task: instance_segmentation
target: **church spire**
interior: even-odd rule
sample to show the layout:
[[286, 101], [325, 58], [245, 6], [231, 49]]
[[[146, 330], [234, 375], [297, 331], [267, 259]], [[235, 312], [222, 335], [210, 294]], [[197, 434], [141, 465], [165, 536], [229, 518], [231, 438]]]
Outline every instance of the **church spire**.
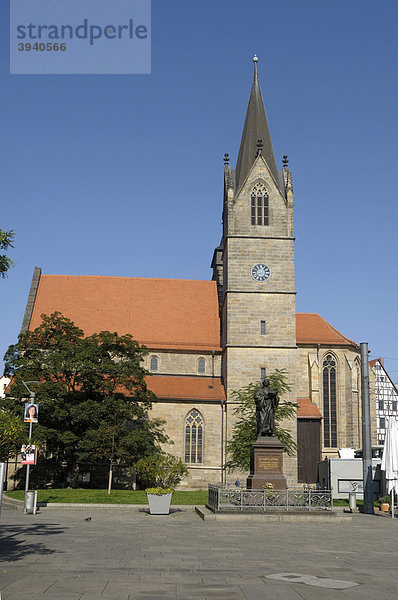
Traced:
[[276, 182], [280, 181], [279, 180], [268, 124], [258, 77], [258, 72], [257, 65], [258, 59], [256, 55], [253, 57], [254, 67], [254, 75], [241, 141], [236, 167], [236, 189], [239, 190], [250, 170], [259, 151], [259, 143], [261, 146], [261, 152]]

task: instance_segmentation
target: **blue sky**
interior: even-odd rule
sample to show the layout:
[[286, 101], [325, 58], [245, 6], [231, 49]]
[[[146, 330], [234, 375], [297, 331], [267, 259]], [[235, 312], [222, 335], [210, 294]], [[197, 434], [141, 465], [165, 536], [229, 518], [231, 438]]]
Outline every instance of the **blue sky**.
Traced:
[[318, 312], [345, 335], [359, 342], [367, 341], [374, 357], [383, 356], [394, 381], [398, 379], [397, 245], [397, 153], [397, 36], [398, 4], [394, 1], [266, 1], [152, 0], [152, 75], [9, 75], [8, 3], [0, 3], [0, 106], [2, 206], [0, 227], [16, 231], [15, 249], [9, 254], [16, 262], [7, 279], [0, 281], [1, 354], [16, 340], [21, 324], [34, 266], [39, 265], [44, 273], [209, 279], [212, 250], [220, 241], [224, 153], [228, 151], [235, 165], [252, 78], [252, 55], [259, 55], [259, 72], [278, 167], [284, 153], [289, 157], [295, 193], [296, 278], [297, 311]]

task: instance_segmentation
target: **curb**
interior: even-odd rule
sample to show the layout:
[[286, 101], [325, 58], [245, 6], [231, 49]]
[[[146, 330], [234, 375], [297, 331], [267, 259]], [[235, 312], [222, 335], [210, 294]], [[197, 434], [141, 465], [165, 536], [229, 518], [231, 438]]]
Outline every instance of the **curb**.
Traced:
[[[143, 504], [132, 504], [104, 503], [57, 503], [37, 502], [37, 509], [58, 509], [56, 508], [77, 510], [82, 509], [106, 509], [115, 508], [124, 510], [129, 509], [137, 512], [141, 510], [149, 509], [149, 505], [147, 503]], [[3, 494], [3, 506], [11, 509], [23, 511], [24, 505], [24, 501], [8, 497]], [[174, 510], [182, 510], [186, 509], [194, 511], [196, 505], [174, 505], [172, 504], [170, 508], [171, 512]]]
[[[37, 504], [38, 508], [53, 509], [61, 508], [64, 509], [86, 509], [90, 508], [99, 509], [107, 509], [114, 508], [126, 510], [132, 510], [137, 511], [149, 509], [149, 505], [147, 503], [143, 504], [120, 504], [114, 503], [110, 504], [100, 503], [52, 503], [40, 502]], [[174, 505], [172, 504], [170, 508], [171, 512], [175, 509], [181, 510], [188, 509], [194, 510], [195, 505]]]
[[24, 505], [24, 501], [23, 501], [8, 497], [4, 494], [3, 493], [2, 502], [2, 506], [5, 508], [23, 511]]
[[339, 522], [352, 522], [352, 515], [343, 516], [339, 515], [335, 512], [315, 513], [307, 512], [294, 513], [293, 511], [289, 513], [273, 512], [252, 513], [248, 512], [214, 512], [208, 508], [195, 506], [195, 511], [203, 521], [236, 521], [275, 522]]

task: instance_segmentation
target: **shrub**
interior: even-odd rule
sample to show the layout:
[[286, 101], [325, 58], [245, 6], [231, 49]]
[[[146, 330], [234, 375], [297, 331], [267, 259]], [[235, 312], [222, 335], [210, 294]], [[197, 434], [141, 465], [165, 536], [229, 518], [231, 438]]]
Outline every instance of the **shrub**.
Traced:
[[175, 487], [188, 472], [186, 465], [178, 458], [172, 455], [164, 453], [159, 453], [142, 459], [137, 462], [136, 469], [137, 476], [142, 487], [153, 487], [170, 488]]
[[149, 488], [145, 489], [145, 492], [148, 494], [156, 495], [160, 496], [168, 494], [173, 493], [173, 489], [171, 488], [156, 487], [154, 488]]

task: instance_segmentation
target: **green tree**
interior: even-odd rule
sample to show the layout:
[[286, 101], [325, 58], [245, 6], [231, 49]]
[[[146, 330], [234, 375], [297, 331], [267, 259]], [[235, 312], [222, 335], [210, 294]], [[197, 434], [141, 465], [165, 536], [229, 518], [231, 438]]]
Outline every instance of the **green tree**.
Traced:
[[14, 414], [9, 410], [2, 410], [0, 412], [0, 462], [3, 462], [10, 458], [13, 458], [19, 451], [23, 442], [26, 440], [26, 426], [25, 428], [21, 417]]
[[[42, 323], [35, 330], [20, 335], [17, 345], [10, 346], [5, 356], [5, 372], [14, 377], [13, 394], [17, 399], [26, 395], [21, 380], [41, 382], [29, 386], [35, 389], [39, 406], [39, 424], [34, 425], [34, 436], [45, 450], [49, 465], [63, 466], [62, 473], [71, 472], [73, 485], [76, 478], [79, 464], [90, 461], [109, 463], [111, 457], [114, 463], [121, 462], [133, 464], [143, 457], [160, 451], [159, 443], [167, 440], [161, 429], [162, 421], [149, 419], [148, 412], [155, 397], [147, 388], [145, 381], [146, 372], [141, 363], [147, 351], [130, 335], [120, 336], [116, 333], [105, 331], [85, 337], [82, 331], [70, 320], [58, 312], [48, 316], [42, 314]], [[21, 414], [22, 407], [14, 401], [13, 410]]]
[[[12, 230], [8, 231], [4, 231], [0, 229], [0, 250], [6, 250], [11, 247], [12, 248], [14, 247], [12, 243], [14, 239], [14, 233]], [[5, 279], [6, 274], [10, 267], [14, 264], [12, 260], [8, 258], [6, 254], [0, 254], [0, 277]]]
[[[254, 392], [262, 382], [257, 382], [232, 392], [231, 396], [235, 405], [233, 411], [236, 416], [237, 420], [232, 432], [232, 437], [227, 443], [226, 448], [229, 459], [224, 466], [231, 470], [237, 469], [248, 470], [250, 466], [250, 456], [251, 446], [256, 437], [256, 409], [254, 401]], [[276, 432], [279, 439], [285, 446], [285, 452], [291, 455], [297, 451], [297, 445], [289, 431], [281, 425], [283, 421], [296, 416], [297, 404], [291, 401], [281, 400], [275, 414]], [[284, 370], [277, 369], [268, 378], [272, 388], [276, 390], [281, 398], [291, 388], [287, 380]]]

